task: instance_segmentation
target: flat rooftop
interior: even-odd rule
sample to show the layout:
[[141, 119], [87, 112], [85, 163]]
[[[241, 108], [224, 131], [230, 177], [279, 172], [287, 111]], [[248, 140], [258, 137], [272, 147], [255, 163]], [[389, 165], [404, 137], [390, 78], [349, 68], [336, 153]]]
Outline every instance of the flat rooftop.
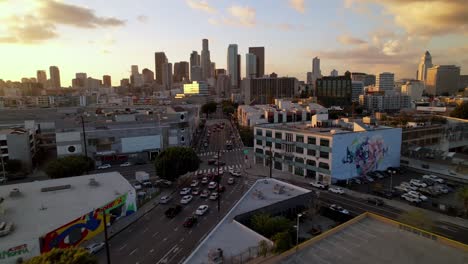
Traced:
[[[0, 196], [5, 200], [0, 204], [5, 213], [0, 215], [0, 222], [13, 222], [15, 230], [4, 237], [0, 237], [0, 248], [4, 248], [6, 244], [10, 245], [35, 239], [95, 209], [104, 205], [122, 195], [134, 189], [126, 179], [118, 172], [110, 172], [108, 173], [96, 174], [73, 177], [0, 186]], [[41, 192], [42, 188], [65, 185], [69, 184], [71, 188], [55, 191]], [[10, 191], [15, 188], [18, 188], [20, 193], [17, 197], [10, 197]], [[99, 184], [98, 186], [92, 186], [88, 184], [93, 177]]]
[[316, 240], [312, 239], [301, 244], [297, 252], [293, 249], [276, 257], [262, 263], [306, 264], [307, 263], [345, 263], [356, 264], [367, 263], [371, 264], [380, 263], [416, 263], [433, 264], [446, 263], [457, 264], [468, 263], [468, 245], [465, 250], [444, 243], [439, 238], [435, 240], [431, 237], [424, 236], [420, 233], [416, 234], [409, 230], [400, 228], [396, 225], [390, 224], [377, 218], [365, 215], [362, 219], [348, 225], [340, 230], [328, 235], [324, 234], [324, 238]]
[[[209, 263], [208, 258], [208, 253], [212, 250], [219, 248], [223, 249], [225, 256], [236, 255], [244, 251], [249, 247], [257, 246], [259, 241], [268, 239], [259, 234], [240, 223], [234, 220], [235, 216], [248, 212], [285, 200], [289, 199], [302, 194], [310, 192], [309, 190], [287, 183], [274, 179], [261, 179], [256, 181], [244, 195], [233, 207], [221, 221], [206, 237], [185, 261], [184, 263], [190, 264]], [[285, 192], [281, 194], [274, 193], [274, 185], [284, 186]]]

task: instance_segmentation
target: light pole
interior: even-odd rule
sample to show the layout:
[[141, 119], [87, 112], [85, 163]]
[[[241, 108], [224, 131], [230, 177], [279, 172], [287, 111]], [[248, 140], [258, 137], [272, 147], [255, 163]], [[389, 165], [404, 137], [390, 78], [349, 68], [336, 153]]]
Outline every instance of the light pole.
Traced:
[[299, 240], [299, 232], [300, 218], [306, 213], [301, 213], [297, 214], [297, 223], [296, 230], [297, 228], [296, 239], [296, 251], [298, 250]]
[[395, 172], [396, 171], [389, 170], [388, 171], [390, 175], [390, 192], [392, 190], [393, 182], [393, 176]]
[[0, 155], [2, 170], [3, 175], [3, 179], [6, 180], [5, 164], [4, 163], [3, 154], [0, 148]]

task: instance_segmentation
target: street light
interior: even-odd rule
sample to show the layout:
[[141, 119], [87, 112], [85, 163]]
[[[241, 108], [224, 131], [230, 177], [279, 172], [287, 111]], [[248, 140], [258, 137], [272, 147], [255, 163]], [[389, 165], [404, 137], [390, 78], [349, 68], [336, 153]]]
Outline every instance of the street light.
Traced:
[[296, 230], [297, 228], [296, 241], [296, 251], [298, 250], [299, 240], [299, 223], [300, 225], [299, 221], [302, 216], [306, 214], [304, 213], [300, 213], [298, 214], [297, 215], [297, 223]]

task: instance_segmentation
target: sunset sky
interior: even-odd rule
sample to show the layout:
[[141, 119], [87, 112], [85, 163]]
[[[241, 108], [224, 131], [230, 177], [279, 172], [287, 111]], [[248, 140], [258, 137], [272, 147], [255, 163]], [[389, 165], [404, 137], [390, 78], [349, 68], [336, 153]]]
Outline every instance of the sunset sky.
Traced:
[[420, 58], [427, 49], [431, 52], [434, 64], [454, 64], [462, 67], [462, 74], [468, 74], [468, 6], [465, 0], [383, 0], [379, 1], [357, 0], [222, 0], [66, 0], [61, 1], [45, 0], [0, 0], [0, 80], [19, 80], [23, 77], [35, 77], [37, 69], [47, 69], [51, 65], [59, 66], [61, 72], [62, 86], [69, 86], [76, 72], [86, 72], [90, 76], [101, 79], [103, 74], [111, 74], [113, 85], [118, 85], [120, 78], [128, 78], [131, 64], [139, 65], [140, 70], [148, 68], [154, 71], [154, 51], [164, 51], [170, 62], [187, 61], [192, 50], [201, 51], [201, 38], [207, 38], [210, 42], [211, 60], [216, 63], [217, 68], [225, 68], [228, 44], [237, 43], [242, 57], [242, 75], [245, 71], [245, 54], [250, 46], [266, 46], [266, 73], [276, 72], [281, 76], [293, 76], [305, 81], [306, 72], [311, 70], [311, 59], [316, 56], [321, 57], [322, 73], [327, 76], [334, 67], [341, 75], [345, 70], [375, 73], [382, 71], [396, 72], [397, 78], [414, 77]]

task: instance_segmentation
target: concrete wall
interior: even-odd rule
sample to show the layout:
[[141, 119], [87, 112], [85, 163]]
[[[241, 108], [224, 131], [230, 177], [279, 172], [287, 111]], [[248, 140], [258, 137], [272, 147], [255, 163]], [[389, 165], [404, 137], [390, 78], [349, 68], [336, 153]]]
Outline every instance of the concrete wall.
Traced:
[[22, 134], [7, 134], [7, 140], [9, 159], [21, 160], [25, 168], [31, 171], [32, 165], [32, 161], [31, 144], [35, 144], [30, 142], [29, 137], [29, 133]]

